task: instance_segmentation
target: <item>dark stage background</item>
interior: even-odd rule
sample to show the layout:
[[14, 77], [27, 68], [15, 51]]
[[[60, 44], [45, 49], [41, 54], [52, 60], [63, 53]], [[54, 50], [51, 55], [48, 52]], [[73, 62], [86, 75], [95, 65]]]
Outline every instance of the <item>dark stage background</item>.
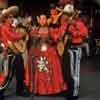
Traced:
[[[53, 1], [50, 0], [8, 0], [9, 5], [11, 5], [15, 4], [16, 5], [17, 4], [20, 8], [20, 12], [23, 11], [24, 11], [24, 14], [27, 13], [31, 15], [37, 15], [41, 13], [45, 13], [50, 9], [46, 9], [50, 6], [48, 5]], [[54, 1], [57, 2], [55, 0]]]

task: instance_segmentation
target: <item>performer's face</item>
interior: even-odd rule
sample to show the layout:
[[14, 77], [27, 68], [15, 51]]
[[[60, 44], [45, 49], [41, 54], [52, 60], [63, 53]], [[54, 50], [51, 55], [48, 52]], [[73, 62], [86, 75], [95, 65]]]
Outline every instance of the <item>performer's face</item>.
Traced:
[[47, 24], [47, 19], [45, 15], [41, 15], [40, 18], [40, 25], [43, 26]]
[[62, 23], [66, 23], [67, 20], [68, 22], [69, 16], [67, 14], [63, 14], [61, 17], [60, 21], [61, 25]]
[[12, 24], [14, 19], [12, 15], [9, 15], [6, 21], [7, 23]]
[[50, 12], [51, 15], [57, 15], [57, 10], [55, 9], [51, 9]]
[[29, 16], [28, 18], [28, 22], [32, 22], [32, 16]]

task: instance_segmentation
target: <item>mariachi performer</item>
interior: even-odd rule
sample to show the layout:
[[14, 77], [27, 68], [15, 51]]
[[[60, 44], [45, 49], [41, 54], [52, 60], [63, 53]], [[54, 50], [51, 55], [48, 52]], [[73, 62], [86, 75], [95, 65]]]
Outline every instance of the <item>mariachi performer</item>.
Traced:
[[50, 16], [47, 21], [48, 23], [48, 25], [53, 24], [58, 24], [59, 22], [58, 21], [60, 17], [62, 14], [62, 12], [59, 12], [59, 11], [56, 6], [55, 4], [51, 4], [50, 7]]
[[63, 72], [64, 76], [64, 80], [68, 83], [69, 89], [68, 93], [69, 93], [68, 97], [67, 99], [69, 100], [78, 99], [79, 94], [80, 80], [80, 62], [82, 54], [82, 45], [84, 38], [86, 38], [88, 31], [87, 27], [85, 25], [79, 17], [80, 11], [74, 9], [74, 6], [72, 4], [68, 4], [64, 6], [63, 12], [64, 12], [61, 19], [62, 19], [61, 28], [61, 34], [64, 39], [65, 42], [64, 43], [65, 47], [64, 45], [64, 51], [62, 56]]
[[16, 31], [15, 27], [12, 26], [13, 22], [14, 16], [18, 11], [18, 7], [16, 6], [12, 6], [7, 9], [3, 10], [2, 15], [0, 17], [3, 22], [1, 29], [2, 42], [4, 45], [7, 51], [8, 55], [12, 55], [10, 56], [9, 57], [9, 61], [8, 59], [9, 64], [8, 65], [10, 69], [10, 67], [14, 70], [12, 71], [17, 71], [15, 72], [16, 76], [16, 95], [21, 96], [26, 96], [27, 93], [26, 92], [24, 88], [25, 88], [24, 81], [25, 77], [24, 79], [24, 71], [25, 73], [24, 68], [24, 64], [21, 53], [16, 49], [16, 45], [13, 43], [15, 43], [22, 39], [23, 37], [23, 35], [17, 32]]
[[31, 48], [29, 52], [28, 65], [27, 63], [26, 72], [26, 83], [30, 90], [30, 91], [36, 93], [34, 94], [44, 95], [48, 95], [57, 94], [68, 89], [67, 84], [65, 84], [65, 83], [62, 76], [61, 66], [57, 52], [55, 47], [51, 45], [55, 37], [51, 37], [50, 29], [48, 27], [47, 23], [47, 19], [45, 15], [40, 15], [39, 20], [39, 24], [41, 25], [37, 28], [33, 30], [33, 34], [38, 38], [37, 46], [35, 48]]
[[53, 45], [56, 46], [58, 55], [59, 55], [59, 58], [61, 56], [59, 52], [59, 48], [61, 48], [60, 45], [58, 47], [57, 45], [59, 41], [60, 36], [60, 32], [59, 27], [60, 26], [59, 22], [60, 18], [63, 13], [64, 12], [60, 11], [58, 7], [55, 6], [57, 5], [51, 4], [50, 7], [51, 7], [50, 10], [50, 16], [47, 21], [50, 28], [52, 32], [51, 33], [51, 37], [55, 37], [53, 41]]

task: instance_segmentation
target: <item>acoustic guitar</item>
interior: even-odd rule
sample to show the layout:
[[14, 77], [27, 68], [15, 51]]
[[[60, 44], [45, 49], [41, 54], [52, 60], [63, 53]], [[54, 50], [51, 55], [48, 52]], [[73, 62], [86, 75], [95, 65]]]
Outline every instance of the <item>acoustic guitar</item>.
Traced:
[[62, 56], [64, 52], [65, 48], [65, 46], [67, 43], [69, 37], [68, 34], [65, 38], [64, 36], [64, 40], [62, 37], [62, 39], [58, 41], [57, 45], [57, 49], [59, 56]]
[[8, 47], [15, 53], [24, 53], [27, 48], [27, 43], [28, 37], [27, 33], [24, 28], [18, 28], [15, 30], [23, 36], [23, 38], [22, 39], [15, 42], [8, 41]]

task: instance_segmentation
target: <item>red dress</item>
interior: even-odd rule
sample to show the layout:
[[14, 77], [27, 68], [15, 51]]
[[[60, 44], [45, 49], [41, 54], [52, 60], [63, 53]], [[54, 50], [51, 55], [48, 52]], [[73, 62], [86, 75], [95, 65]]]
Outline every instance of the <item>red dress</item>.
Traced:
[[[56, 50], [56, 47], [54, 47], [49, 43], [45, 45], [47, 46], [46, 49], [44, 45], [44, 50], [43, 50], [39, 47], [35, 48], [31, 48], [29, 52], [29, 56], [28, 61], [26, 68], [26, 81], [25, 81], [27, 86], [28, 86], [31, 92], [32, 92], [32, 88], [33, 88], [35, 93], [40, 95], [44, 95], [55, 94], [59, 93], [68, 89], [67, 85], [63, 80], [61, 66], [59, 57]], [[45, 37], [45, 38], [51, 34], [46, 33], [48, 34], [45, 33], [45, 35], [44, 34], [40, 34], [40, 37], [44, 38]], [[32, 56], [34, 57], [33, 62], [32, 60]]]

